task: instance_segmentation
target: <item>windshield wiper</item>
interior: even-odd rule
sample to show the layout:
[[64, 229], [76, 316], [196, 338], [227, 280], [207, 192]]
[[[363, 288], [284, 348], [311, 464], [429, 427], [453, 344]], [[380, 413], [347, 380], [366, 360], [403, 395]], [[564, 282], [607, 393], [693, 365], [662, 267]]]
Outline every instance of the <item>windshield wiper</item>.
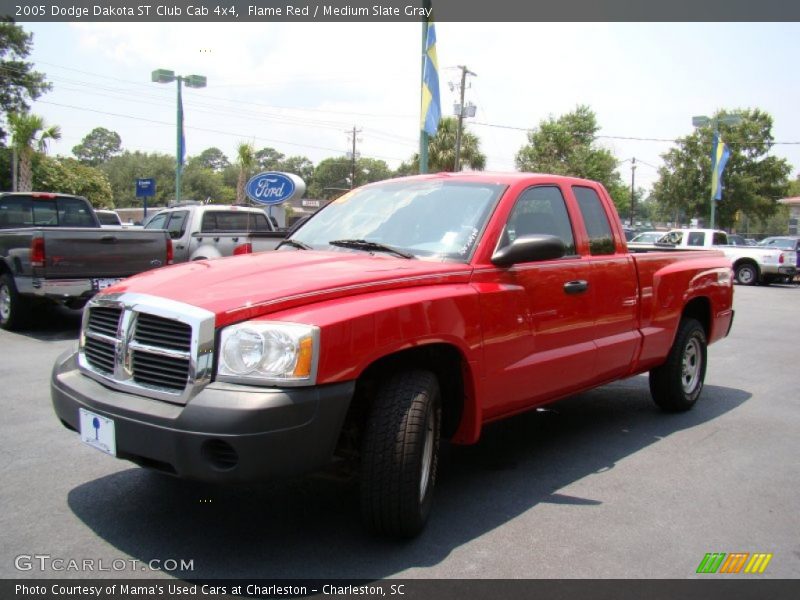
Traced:
[[284, 239], [276, 246], [276, 250], [283, 245], [290, 245], [296, 248], [303, 250], [309, 250], [313, 249], [311, 246], [300, 241], [292, 239]]
[[373, 242], [361, 239], [344, 239], [340, 240], [333, 240], [328, 242], [330, 245], [367, 251], [387, 252], [406, 259], [414, 259], [414, 255], [381, 243]]

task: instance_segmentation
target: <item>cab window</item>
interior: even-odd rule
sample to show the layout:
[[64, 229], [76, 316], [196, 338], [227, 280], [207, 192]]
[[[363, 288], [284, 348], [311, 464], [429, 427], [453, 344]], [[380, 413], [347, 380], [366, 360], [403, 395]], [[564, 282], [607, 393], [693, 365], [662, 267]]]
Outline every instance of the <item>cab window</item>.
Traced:
[[573, 191], [583, 218], [589, 240], [590, 255], [603, 255], [614, 254], [616, 250], [613, 235], [606, 211], [597, 192], [592, 188], [580, 186], [573, 186]]
[[561, 239], [565, 246], [567, 255], [575, 255], [575, 243], [570, 221], [563, 196], [560, 189], [555, 186], [537, 186], [524, 191], [517, 200], [509, 218], [501, 240], [500, 247], [510, 244], [516, 239], [527, 235], [540, 234], [552, 235]]

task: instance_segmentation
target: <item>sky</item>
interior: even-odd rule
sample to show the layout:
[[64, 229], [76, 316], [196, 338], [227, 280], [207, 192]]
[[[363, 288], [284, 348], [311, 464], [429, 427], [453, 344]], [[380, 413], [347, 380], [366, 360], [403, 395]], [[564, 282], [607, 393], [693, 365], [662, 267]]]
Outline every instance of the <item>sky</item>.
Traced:
[[[315, 162], [350, 151], [349, 131], [358, 128], [357, 149], [361, 156], [382, 159], [394, 169], [418, 150], [421, 32], [419, 23], [76, 23], [22, 23], [34, 36], [31, 60], [54, 86], [33, 105], [32, 112], [61, 127], [63, 138], [50, 146], [50, 154], [67, 155], [96, 126], [119, 132], [125, 150], [176, 154], [176, 85], [151, 83], [150, 72], [161, 67], [183, 75], [206, 75], [208, 87], [183, 90], [187, 155], [195, 155], [215, 145], [233, 161], [238, 143], [251, 141], [258, 148], [270, 146], [287, 155], [303, 155]], [[623, 181], [631, 183], [630, 158], [636, 157], [635, 186], [650, 189], [672, 140], [692, 133], [692, 116], [711, 115], [719, 109], [760, 108], [774, 117], [774, 155], [788, 159], [794, 178], [800, 169], [800, 79], [796, 76], [800, 47], [800, 23], [436, 23], [442, 112], [451, 115], [456, 95], [449, 85], [459, 80], [461, 64], [477, 75], [468, 79], [466, 101], [476, 104], [477, 116], [466, 120], [466, 128], [479, 137], [489, 171], [514, 171], [514, 156], [526, 142], [526, 130], [587, 104], [597, 115], [599, 143], [617, 156]]]

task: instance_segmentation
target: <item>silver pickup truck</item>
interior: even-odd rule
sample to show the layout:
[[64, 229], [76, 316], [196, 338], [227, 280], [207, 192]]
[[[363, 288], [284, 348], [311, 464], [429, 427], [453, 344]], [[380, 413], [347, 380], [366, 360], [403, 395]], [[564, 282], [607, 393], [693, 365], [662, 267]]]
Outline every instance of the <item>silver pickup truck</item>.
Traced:
[[173, 242], [175, 263], [197, 260], [209, 259], [274, 249], [285, 237], [287, 232], [278, 228], [262, 209], [243, 206], [188, 204], [168, 208], [155, 215], [145, 226], [146, 230], [167, 230]]
[[14, 193], [0, 193], [0, 328], [11, 330], [22, 328], [29, 322], [37, 305], [47, 302], [61, 303], [73, 308], [81, 308], [93, 294], [129, 276], [171, 263], [172, 243], [163, 231], [103, 229], [89, 202], [84, 198], [65, 194], [20, 192]]
[[731, 261], [736, 283], [743, 285], [767, 284], [793, 278], [797, 272], [797, 252], [779, 248], [732, 245], [725, 231], [706, 229], [672, 229], [653, 244], [629, 244], [629, 250], [634, 253], [650, 249], [665, 250], [671, 249], [680, 250], [693, 250], [712, 249], [721, 250]]

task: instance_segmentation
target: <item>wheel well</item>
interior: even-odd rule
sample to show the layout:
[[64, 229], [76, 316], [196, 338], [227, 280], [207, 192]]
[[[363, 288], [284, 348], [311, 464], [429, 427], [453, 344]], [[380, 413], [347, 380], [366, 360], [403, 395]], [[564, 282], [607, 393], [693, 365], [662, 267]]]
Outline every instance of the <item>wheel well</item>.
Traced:
[[734, 270], [738, 269], [741, 265], [749, 265], [754, 267], [758, 275], [760, 275], [760, 269], [758, 263], [752, 259], [748, 258], [743, 258], [736, 261], [733, 265]]
[[704, 297], [700, 297], [692, 300], [685, 306], [682, 315], [683, 318], [692, 318], [698, 321], [702, 326], [707, 338], [710, 334], [711, 318], [711, 307], [709, 299]]
[[442, 437], [451, 437], [457, 429], [464, 409], [466, 369], [466, 362], [458, 349], [450, 344], [428, 344], [383, 357], [370, 365], [357, 380], [355, 393], [345, 420], [336, 452], [345, 457], [358, 452], [361, 436], [371, 402], [378, 387], [393, 373], [399, 370], [420, 368], [434, 372], [439, 382], [442, 402]]

